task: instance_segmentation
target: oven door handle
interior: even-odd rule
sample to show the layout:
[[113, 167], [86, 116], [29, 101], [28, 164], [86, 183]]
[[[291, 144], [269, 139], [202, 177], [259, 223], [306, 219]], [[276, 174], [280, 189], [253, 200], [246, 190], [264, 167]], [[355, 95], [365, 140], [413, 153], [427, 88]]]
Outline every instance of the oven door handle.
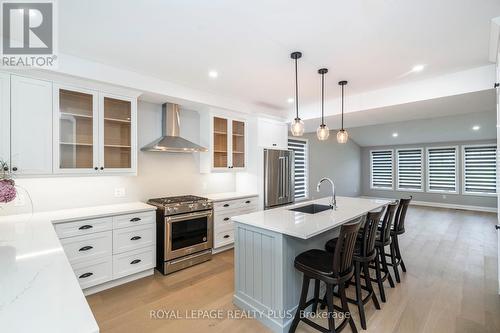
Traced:
[[166, 219], [167, 222], [175, 222], [179, 221], [188, 220], [192, 218], [205, 217], [209, 217], [213, 214], [212, 213], [210, 210], [209, 212], [193, 213], [186, 214], [182, 214], [177, 216], [168, 216]]

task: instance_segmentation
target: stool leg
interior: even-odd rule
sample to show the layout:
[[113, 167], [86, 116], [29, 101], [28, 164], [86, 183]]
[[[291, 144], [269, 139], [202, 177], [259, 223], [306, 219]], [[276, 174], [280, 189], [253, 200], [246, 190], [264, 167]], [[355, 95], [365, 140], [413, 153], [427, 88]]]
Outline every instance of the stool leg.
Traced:
[[328, 328], [331, 333], [335, 333], [336, 332], [335, 327], [334, 308], [333, 301], [333, 285], [329, 284], [327, 284], [326, 289], [326, 294], [325, 296], [328, 309]]
[[390, 273], [387, 263], [385, 253], [385, 248], [386, 247], [382, 248], [380, 252], [381, 256], [382, 269], [387, 275], [391, 288], [394, 288], [395, 286], [394, 282]]
[[363, 302], [361, 288], [360, 269], [360, 263], [356, 261], [355, 264], [355, 279], [356, 297], [356, 301], [360, 318], [361, 325], [364, 330], [366, 330], [366, 319]]
[[398, 284], [399, 283], [401, 282], [399, 272], [399, 267], [398, 269], [399, 264], [398, 259], [397, 261], [395, 247], [393, 242], [391, 242], [390, 247], [391, 261], [394, 272], [395, 278]]
[[393, 237], [393, 241], [395, 246], [396, 252], [396, 256], [398, 259], [401, 265], [402, 271], [405, 272], [406, 272], [406, 268], [403, 260], [401, 254], [399, 246], [398, 234]]
[[344, 314], [349, 315], [349, 317], [348, 321], [350, 326], [353, 333], [357, 333], [357, 329], [354, 322], [352, 314], [349, 309], [347, 301], [347, 299], [345, 291], [345, 287], [342, 283], [339, 286], [339, 292], [341, 300], [342, 308], [344, 312]]
[[308, 292], [309, 288], [309, 286], [310, 278], [304, 275], [299, 305], [295, 314], [294, 319], [290, 327], [289, 332], [290, 333], [294, 333], [297, 327], [300, 320], [301, 311], [304, 310]]
[[314, 296], [314, 300], [315, 300], [312, 306], [312, 312], [316, 314], [318, 306], [319, 298], [320, 280], [315, 279]]
[[375, 257], [375, 262], [376, 278], [379, 289], [380, 294], [382, 302], [386, 302], [384, 286], [383, 287], [382, 275], [381, 277], [380, 251], [378, 247], [377, 250], [377, 254]]
[[376, 295], [373, 288], [370, 276], [369, 267], [369, 263], [365, 262], [363, 266], [364, 273], [366, 286], [368, 290], [371, 294], [372, 300], [376, 308], [380, 310], [381, 308]]

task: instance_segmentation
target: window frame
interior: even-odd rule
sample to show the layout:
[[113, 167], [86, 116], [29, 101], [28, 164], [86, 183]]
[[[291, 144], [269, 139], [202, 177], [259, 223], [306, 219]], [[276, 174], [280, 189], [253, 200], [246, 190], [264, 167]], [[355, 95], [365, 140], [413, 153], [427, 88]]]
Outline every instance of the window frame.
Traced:
[[[426, 159], [425, 156], [424, 148], [422, 147], [411, 147], [405, 148], [407, 147], [403, 148], [397, 148], [395, 151], [395, 162], [396, 168], [395, 172], [396, 184], [396, 190], [400, 192], [425, 192], [425, 174], [424, 169], [426, 172], [426, 165], [424, 159]], [[421, 154], [421, 184], [420, 189], [408, 189], [400, 188], [399, 179], [399, 156], [398, 158], [399, 151], [406, 151], [408, 150], [420, 150]]]
[[[305, 196], [300, 198], [295, 198], [295, 187], [294, 190], [294, 198], [295, 202], [297, 202], [309, 200], [310, 194], [309, 187], [309, 183], [310, 178], [309, 176], [310, 170], [310, 166], [309, 143], [309, 139], [305, 138], [298, 138], [292, 137], [294, 138], [287, 138], [287, 150], [291, 150], [289, 147], [289, 140], [301, 141], [305, 143], [305, 154], [306, 152], [304, 159], [306, 163], [305, 167], [304, 178], [305, 176], [304, 186]], [[294, 164], [294, 184], [295, 182], [295, 163]], [[295, 162], [295, 158], [294, 157], [294, 162]]]
[[[425, 166], [426, 170], [426, 192], [429, 193], [454, 194], [460, 194], [459, 189], [460, 189], [459, 178], [460, 168], [459, 161], [459, 157], [460, 151], [458, 145], [453, 145], [449, 146], [434, 146], [426, 147], [426, 152], [425, 156], [426, 160]], [[455, 149], [455, 191], [441, 190], [434, 190], [430, 189], [430, 171], [429, 162], [430, 164], [429, 152], [430, 150], [439, 149], [449, 149], [451, 148]]]
[[[370, 150], [369, 154], [370, 164], [370, 189], [375, 190], [394, 191], [395, 185], [394, 176], [395, 172], [394, 167], [394, 150], [395, 149], [392, 148], [388, 149], [374, 149]], [[373, 152], [387, 152], [390, 151], [391, 153], [391, 176], [392, 180], [391, 183], [391, 187], [381, 187], [373, 186], [373, 158], [372, 156]]]
[[463, 195], [472, 196], [495, 197], [498, 195], [498, 186], [496, 189], [496, 193], [484, 193], [472, 192], [466, 191], [465, 174], [466, 170], [465, 165], [465, 160], [466, 156], [465, 153], [465, 149], [469, 147], [487, 147], [496, 146], [495, 155], [496, 159], [495, 160], [495, 170], [497, 174], [496, 177], [497, 178], [495, 184], [498, 185], [498, 173], [497, 171], [498, 161], [498, 146], [495, 142], [490, 144], [479, 144], [461, 145], [462, 160], [461, 181], [462, 182], [461, 187], [461, 194]]

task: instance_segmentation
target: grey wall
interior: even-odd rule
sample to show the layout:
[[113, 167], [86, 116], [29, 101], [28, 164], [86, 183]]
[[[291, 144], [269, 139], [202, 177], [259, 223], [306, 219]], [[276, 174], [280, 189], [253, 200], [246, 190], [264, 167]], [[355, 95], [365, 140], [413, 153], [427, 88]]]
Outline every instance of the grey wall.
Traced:
[[[415, 201], [435, 202], [440, 203], [475, 206], [486, 207], [497, 207], [497, 197], [478, 196], [455, 194], [448, 194], [417, 192], [390, 190], [376, 190], [370, 189], [370, 150], [381, 149], [393, 149], [409, 147], [420, 148], [443, 146], [459, 146], [469, 144], [496, 144], [496, 140], [486, 140], [484, 141], [466, 141], [438, 143], [418, 144], [390, 146], [362, 147], [361, 152], [362, 178], [362, 188], [361, 193], [365, 196], [375, 197], [398, 198], [405, 196], [412, 195]], [[462, 183], [461, 175], [462, 171], [462, 164], [461, 147], [459, 147], [458, 183], [458, 188], [461, 189]], [[424, 190], [425, 188], [426, 171], [424, 167]], [[425, 149], [424, 151], [424, 166], [425, 164]], [[393, 183], [395, 186], [395, 177]]]
[[323, 185], [320, 193], [316, 192], [316, 186], [319, 180], [323, 177], [330, 177], [334, 182], [336, 187], [337, 195], [350, 196], [359, 196], [361, 192], [361, 148], [354, 142], [350, 140], [345, 144], [338, 144], [336, 140], [336, 131], [331, 131], [328, 140], [324, 141], [319, 141], [316, 136], [316, 133], [307, 133], [303, 137], [308, 140], [309, 152], [309, 198], [318, 198], [330, 195], [330, 189], [327, 184]]

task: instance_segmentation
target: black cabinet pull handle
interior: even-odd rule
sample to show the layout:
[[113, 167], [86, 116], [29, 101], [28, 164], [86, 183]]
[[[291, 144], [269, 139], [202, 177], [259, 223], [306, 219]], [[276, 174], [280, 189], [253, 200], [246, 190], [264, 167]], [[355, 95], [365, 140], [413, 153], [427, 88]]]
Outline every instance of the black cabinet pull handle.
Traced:
[[86, 272], [88, 273], [85, 273], [79, 276], [79, 278], [85, 278], [89, 277], [93, 275], [94, 274], [90, 272]]
[[249, 204], [252, 202], [249, 200], [244, 203]]
[[500, 225], [495, 225], [496, 230], [499, 230], [500, 229]]
[[223, 238], [227, 239], [228, 237], [229, 239], [230, 235], [224, 235]]
[[136, 259], [131, 262], [129, 263], [131, 264], [134, 265], [132, 264], [137, 264], [141, 262], [141, 260], [140, 259]]
[[231, 218], [227, 217], [222, 220], [227, 221]]
[[93, 249], [93, 247], [91, 246], [85, 246], [81, 248], [80, 247], [79, 251], [87, 251]]
[[143, 237], [137, 236], [135, 236], [130, 239], [131, 240], [133, 241], [141, 239]]
[[223, 207], [229, 207], [231, 205], [227, 204], [224, 204]]
[[136, 217], [131, 219], [130, 218], [130, 222], [136, 222], [141, 221], [141, 218]]
[[13, 167], [12, 169], [13, 171], [17, 171], [19, 169], [17, 167]]
[[84, 225], [80, 227], [79, 226], [79, 230], [84, 230], [93, 228], [93, 226], [91, 225]]

